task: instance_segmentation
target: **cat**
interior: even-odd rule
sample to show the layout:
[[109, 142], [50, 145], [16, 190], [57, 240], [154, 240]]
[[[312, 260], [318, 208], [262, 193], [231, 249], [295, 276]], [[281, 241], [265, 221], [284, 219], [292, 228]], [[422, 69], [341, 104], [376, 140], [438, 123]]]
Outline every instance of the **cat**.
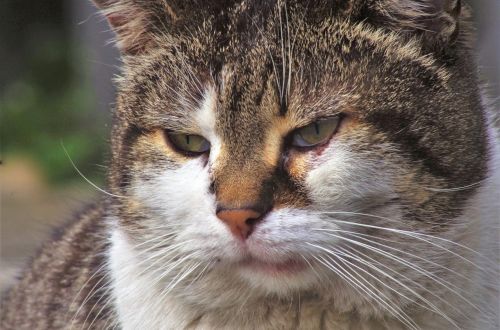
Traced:
[[499, 231], [500, 205], [499, 142], [492, 124], [493, 112], [484, 105], [471, 46], [473, 35], [468, 6], [458, 0], [240, 0], [236, 1], [164, 0], [94, 0], [116, 33], [123, 60], [111, 139], [111, 162], [106, 197], [80, 215], [47, 243], [17, 284], [3, 299], [1, 329], [450, 329], [499, 329]]

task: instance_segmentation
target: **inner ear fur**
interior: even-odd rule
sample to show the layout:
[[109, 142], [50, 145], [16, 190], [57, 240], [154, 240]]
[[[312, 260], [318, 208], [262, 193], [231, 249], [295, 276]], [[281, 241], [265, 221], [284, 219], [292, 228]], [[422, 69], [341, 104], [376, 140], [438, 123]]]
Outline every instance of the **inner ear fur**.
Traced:
[[429, 51], [438, 52], [442, 52], [456, 44], [458, 40], [463, 43], [469, 43], [469, 38], [468, 31], [465, 27], [470, 15], [469, 8], [464, 4], [462, 0], [375, 0], [370, 4], [370, 9], [374, 14], [373, 19], [373, 23], [410, 36], [417, 36], [421, 38], [424, 48]]
[[162, 24], [166, 25], [174, 22], [179, 18], [166, 1], [158, 0], [92, 0], [105, 16], [116, 35], [116, 44], [123, 54], [138, 54], [153, 46], [155, 40], [154, 35], [159, 32], [159, 28]]

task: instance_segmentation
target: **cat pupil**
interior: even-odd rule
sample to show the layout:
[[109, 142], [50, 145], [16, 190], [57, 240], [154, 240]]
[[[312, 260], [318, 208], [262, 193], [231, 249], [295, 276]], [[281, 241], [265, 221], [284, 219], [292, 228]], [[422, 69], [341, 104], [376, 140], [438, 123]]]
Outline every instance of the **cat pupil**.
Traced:
[[186, 135], [186, 144], [190, 144], [190, 136], [188, 135]]
[[319, 135], [320, 131], [319, 124], [315, 122], [314, 124], [315, 130], [317, 135]]

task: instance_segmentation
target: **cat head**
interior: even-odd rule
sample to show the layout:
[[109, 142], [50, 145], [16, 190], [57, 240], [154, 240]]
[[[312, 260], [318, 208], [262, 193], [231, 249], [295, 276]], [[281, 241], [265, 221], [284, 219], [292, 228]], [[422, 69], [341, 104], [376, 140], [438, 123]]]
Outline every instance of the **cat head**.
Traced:
[[[175, 1], [110, 0], [97, 2], [116, 32], [124, 63], [115, 112], [110, 180], [117, 226], [141, 257], [144, 273], [153, 274], [156, 288], [212, 307], [233, 304], [242, 297], [287, 296], [300, 292], [332, 300], [346, 308], [374, 305], [384, 311], [384, 302], [364, 291], [369, 283], [391, 301], [404, 305], [420, 300], [422, 288], [441, 287], [428, 277], [429, 259], [445, 267], [457, 259], [424, 236], [453, 240], [458, 237], [463, 209], [487, 173], [487, 148], [484, 118], [468, 46], [470, 30], [460, 1], [435, 0], [307, 1]], [[383, 286], [380, 281], [408, 294], [409, 300]], [[409, 284], [395, 282], [395, 278], [408, 278]], [[355, 285], [357, 276], [363, 285]]]

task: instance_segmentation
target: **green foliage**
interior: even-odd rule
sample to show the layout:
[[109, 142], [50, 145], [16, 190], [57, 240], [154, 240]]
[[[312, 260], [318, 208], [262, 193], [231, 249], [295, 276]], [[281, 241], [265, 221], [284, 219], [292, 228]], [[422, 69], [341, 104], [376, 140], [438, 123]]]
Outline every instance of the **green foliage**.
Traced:
[[32, 158], [41, 166], [50, 182], [55, 183], [65, 183], [72, 179], [81, 180], [65, 153], [61, 145], [61, 140], [75, 163], [82, 172], [96, 180], [97, 171], [95, 164], [101, 164], [105, 142], [105, 127], [103, 116], [99, 116], [92, 107], [94, 103], [94, 94], [84, 74], [86, 68], [82, 64], [77, 51], [73, 51], [67, 40], [56, 35], [40, 40], [31, 40], [28, 46], [29, 54], [20, 75], [7, 84], [0, 97], [2, 144], [4, 161], [8, 161], [9, 155], [26, 155]]

